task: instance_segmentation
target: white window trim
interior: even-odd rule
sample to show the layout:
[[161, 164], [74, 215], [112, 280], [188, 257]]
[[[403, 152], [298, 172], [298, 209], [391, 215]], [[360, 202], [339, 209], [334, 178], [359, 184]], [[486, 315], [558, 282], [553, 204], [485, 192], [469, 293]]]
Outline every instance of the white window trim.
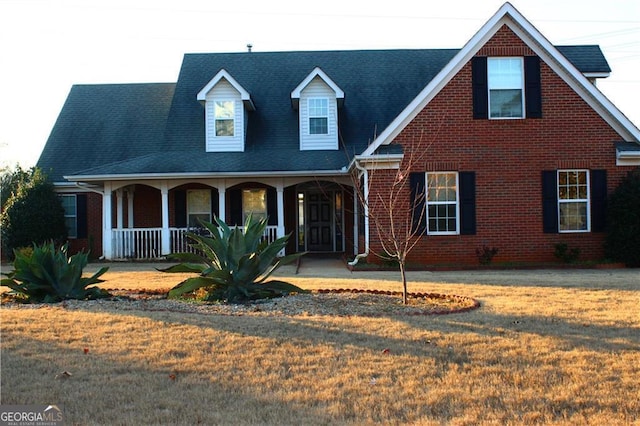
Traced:
[[[487, 57], [487, 98], [488, 118], [491, 120], [518, 120], [525, 119], [527, 115], [526, 113], [525, 88], [525, 82], [524, 57]], [[521, 117], [491, 117], [491, 76], [489, 70], [489, 62], [492, 60], [496, 60], [498, 59], [517, 59], [520, 61], [521, 75], [521, 80], [520, 89], [522, 93], [521, 101], [522, 115]]]
[[[435, 171], [433, 172], [426, 172], [425, 177], [425, 211], [427, 235], [460, 235], [460, 205], [459, 182], [459, 173], [452, 171]], [[449, 201], [445, 202], [437, 201], [429, 202], [428, 195], [429, 186], [428, 185], [429, 181], [428, 176], [435, 174], [454, 174], [456, 181], [456, 199], [455, 203], [456, 207], [456, 231], [429, 231], [429, 205], [448, 205], [453, 203]]]
[[[212, 105], [213, 111], [213, 122], [214, 128], [212, 134], [214, 139], [222, 139], [226, 138], [230, 139], [235, 138], [237, 134], [236, 109], [237, 107], [235, 99], [223, 99], [213, 99]], [[221, 136], [217, 135], [217, 126], [216, 126], [218, 119], [216, 115], [216, 103], [224, 103], [227, 102], [232, 102], [234, 110], [233, 111], [233, 117], [230, 119], [233, 120], [233, 135], [227, 135]], [[228, 118], [220, 119], [221, 120], [229, 120]]]
[[[309, 97], [307, 100], [307, 115], [308, 113], [307, 122], [307, 134], [314, 137], [331, 136], [330, 128], [331, 129], [330, 109], [330, 104], [331, 100], [326, 97]], [[311, 133], [311, 118], [325, 118], [327, 121], [327, 133]], [[326, 101], [327, 115], [311, 115], [311, 101], [322, 100]]]
[[[559, 169], [557, 172], [557, 178], [556, 193], [557, 201], [558, 229], [558, 233], [587, 233], [591, 232], [591, 203], [590, 190], [591, 186], [590, 181], [590, 174], [588, 169]], [[568, 172], [586, 172], [586, 179], [587, 199], [560, 200], [560, 173], [565, 173]], [[560, 205], [563, 204], [577, 203], [580, 202], [586, 202], [586, 219], [587, 225], [585, 230], [562, 230], [560, 224], [561, 216]]]
[[73, 198], [75, 207], [76, 214], [74, 215], [68, 215], [65, 210], [64, 218], [65, 216], [65, 223], [67, 218], [71, 218], [72, 217], [74, 218], [75, 230], [74, 235], [71, 235], [68, 228], [68, 238], [71, 239], [77, 239], [78, 231], [78, 221], [77, 202], [77, 198], [76, 194], [61, 194], [60, 197], [62, 198], [66, 197]]

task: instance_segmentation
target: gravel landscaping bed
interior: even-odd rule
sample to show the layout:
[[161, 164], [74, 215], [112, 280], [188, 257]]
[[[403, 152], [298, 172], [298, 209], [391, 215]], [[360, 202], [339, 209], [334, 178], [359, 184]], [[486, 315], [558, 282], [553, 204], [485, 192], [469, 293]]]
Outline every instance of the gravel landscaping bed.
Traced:
[[222, 304], [172, 300], [165, 299], [165, 292], [155, 290], [151, 291], [109, 290], [115, 296], [111, 298], [86, 301], [70, 300], [55, 304], [41, 304], [3, 303], [3, 308], [18, 309], [35, 309], [47, 307], [60, 307], [73, 310], [118, 311], [131, 311], [136, 310], [225, 315], [284, 316], [360, 316], [370, 317], [414, 315], [433, 315], [463, 312], [475, 309], [480, 306], [476, 300], [466, 297], [429, 293], [416, 293], [410, 294], [407, 305], [403, 305], [400, 293], [342, 289], [340, 290], [323, 290], [242, 304]]

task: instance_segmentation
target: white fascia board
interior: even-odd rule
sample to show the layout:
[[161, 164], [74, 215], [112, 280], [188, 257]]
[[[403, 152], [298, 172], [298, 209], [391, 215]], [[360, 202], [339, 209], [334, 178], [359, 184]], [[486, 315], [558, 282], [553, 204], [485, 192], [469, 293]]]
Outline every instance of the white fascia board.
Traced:
[[640, 166], [640, 151], [616, 151], [616, 166]]
[[206, 97], [209, 91], [211, 91], [219, 82], [223, 78], [229, 82], [240, 94], [243, 102], [248, 110], [255, 110], [255, 106], [252, 101], [250, 95], [225, 69], [221, 69], [197, 94], [197, 100], [202, 102], [206, 101]]
[[305, 171], [249, 172], [232, 172], [210, 173], [195, 172], [185, 173], [158, 173], [136, 174], [120, 174], [98, 175], [82, 175], [64, 176], [64, 178], [72, 182], [110, 181], [129, 180], [146, 180], [169, 179], [195, 179], [218, 178], [247, 177], [286, 177], [307, 176], [311, 177], [320, 176], [329, 176], [344, 175], [348, 173], [346, 166], [345, 168], [337, 170], [311, 170]]
[[361, 155], [355, 156], [350, 166], [350, 168], [354, 166], [356, 162], [368, 170], [395, 169], [399, 169], [405, 154], [380, 154], [378, 155], [366, 155], [368, 156]]
[[582, 74], [587, 78], [608, 78], [610, 75], [610, 73], [606, 72], [586, 72]]
[[338, 103], [341, 106], [345, 96], [344, 91], [323, 71], [320, 67], [316, 67], [291, 93], [291, 98], [294, 103], [300, 100], [301, 93], [307, 86], [315, 77], [319, 77], [335, 92]]
[[522, 15], [508, 2], [497, 11], [417, 96], [396, 118], [369, 146], [361, 155], [370, 155], [381, 145], [390, 143], [418, 114], [463, 67], [492, 36], [505, 24], [521, 38], [592, 107], [623, 137], [628, 140], [640, 141], [640, 130], [614, 105], [581, 73]]

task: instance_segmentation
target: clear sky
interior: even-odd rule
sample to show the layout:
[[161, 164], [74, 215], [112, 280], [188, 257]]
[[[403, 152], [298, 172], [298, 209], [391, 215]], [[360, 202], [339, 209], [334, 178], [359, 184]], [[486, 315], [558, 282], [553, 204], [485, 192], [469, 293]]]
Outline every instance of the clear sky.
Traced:
[[[503, 0], [451, 0], [447, 1], [385, 0], [352, 1], [346, 0], [325, 0], [321, 3], [298, 0], [246, 0], [229, 2], [206, 0], [0, 0], [0, 166], [19, 164], [27, 168], [35, 164], [73, 84], [157, 82], [175, 82], [184, 53], [245, 51], [248, 43], [257, 51], [381, 49], [396, 48], [461, 48], [503, 4]], [[612, 69], [612, 76], [598, 83], [599, 89], [639, 127], [640, 119], [640, 0], [512, 0], [512, 4], [554, 44], [600, 44]]]

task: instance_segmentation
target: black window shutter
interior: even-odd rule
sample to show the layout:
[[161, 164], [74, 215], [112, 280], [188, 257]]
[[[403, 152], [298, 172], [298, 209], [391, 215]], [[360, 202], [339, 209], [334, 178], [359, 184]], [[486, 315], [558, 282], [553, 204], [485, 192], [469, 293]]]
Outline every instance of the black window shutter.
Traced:
[[557, 173], [554, 169], [553, 171], [542, 171], [542, 178], [543, 220], [543, 233], [558, 233], [558, 211], [557, 188]]
[[524, 59], [525, 94], [526, 118], [542, 118], [541, 84], [540, 67], [540, 58], [537, 56], [526, 56]]
[[277, 206], [277, 192], [275, 188], [268, 187], [266, 192], [267, 202], [268, 225], [273, 226], [278, 225]]
[[607, 175], [606, 170], [591, 170], [591, 228], [592, 232], [604, 232], [606, 224], [607, 189]]
[[88, 223], [87, 194], [76, 194], [76, 212], [77, 238], [87, 238], [88, 234]]
[[459, 172], [460, 198], [460, 233], [463, 235], [476, 235], [476, 200], [475, 177], [475, 172]]
[[412, 230], [420, 234], [426, 234], [427, 228], [426, 196], [425, 185], [426, 174], [423, 172], [410, 173], [410, 197], [412, 209]]
[[215, 189], [211, 189], [210, 193], [211, 201], [211, 220], [214, 224], [215, 222], [215, 217], [219, 217], [219, 198], [218, 191]]
[[488, 119], [488, 94], [487, 57], [473, 57], [471, 62], [472, 66], [472, 86], [473, 108], [473, 119]]
[[175, 222], [175, 226], [181, 228], [187, 227], [187, 199], [185, 190], [174, 190], [174, 200]]
[[240, 226], [244, 225], [243, 221], [242, 200], [242, 191], [239, 189], [234, 189], [227, 192], [229, 196], [229, 206], [230, 218], [229, 216], [230, 223], [228, 222], [229, 225]]

